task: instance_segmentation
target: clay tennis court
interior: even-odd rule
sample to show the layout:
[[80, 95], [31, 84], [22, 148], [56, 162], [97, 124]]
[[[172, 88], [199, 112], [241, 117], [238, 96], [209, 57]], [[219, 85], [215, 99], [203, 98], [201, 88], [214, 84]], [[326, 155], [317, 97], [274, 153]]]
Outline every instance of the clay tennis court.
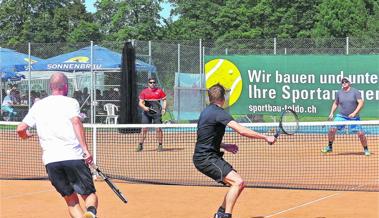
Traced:
[[[240, 144], [240, 152], [236, 155], [225, 154], [225, 158], [231, 161], [240, 174], [247, 180], [249, 187], [242, 194], [234, 211], [233, 218], [252, 218], [271, 217], [294, 218], [327, 218], [336, 217], [351, 218], [356, 217], [379, 218], [379, 177], [378, 150], [377, 146], [371, 146], [372, 156], [365, 157], [357, 143], [356, 135], [349, 135], [335, 144], [335, 151], [331, 154], [321, 156], [320, 151], [325, 141], [322, 135], [299, 135], [294, 138], [282, 137], [280, 142], [273, 146], [265, 145], [258, 141], [246, 141], [227, 134], [225, 140]], [[115, 178], [129, 179], [133, 181], [142, 181], [168, 184], [173, 183], [183, 184], [214, 185], [214, 183], [196, 171], [192, 165], [191, 158], [194, 134], [186, 132], [165, 134], [165, 146], [163, 152], [157, 152], [153, 133], [149, 135], [143, 152], [134, 152], [138, 139], [138, 133], [122, 134], [112, 131], [99, 131], [97, 139], [97, 162], [104, 172]], [[116, 217], [130, 217], [135, 218], [162, 217], [212, 217], [227, 189], [223, 187], [134, 184], [121, 181], [116, 183], [129, 199], [129, 203], [125, 206], [102, 181], [96, 181], [100, 202], [99, 217], [109, 218]], [[47, 180], [1, 180], [1, 217], [26, 217], [68, 217], [64, 201], [56, 192]], [[9, 176], [27, 178], [45, 177], [40, 150], [36, 140], [26, 141], [19, 141], [11, 131], [1, 137], [1, 177]], [[378, 136], [368, 136], [369, 144], [378, 144]], [[297, 187], [323, 190], [293, 190]], [[259, 188], [254, 187], [279, 187], [281, 189]], [[371, 191], [356, 191], [362, 189]], [[92, 132], [87, 132], [87, 136]]]
[[[291, 190], [277, 189], [263, 189], [247, 188], [242, 194], [235, 209], [233, 217], [238, 218], [261, 218], [265, 217], [286, 218], [379, 218], [379, 192], [348, 192]], [[151, 185], [116, 183], [128, 197], [129, 203], [124, 205], [103, 182], [96, 182], [100, 203], [98, 217], [103, 218], [128, 217], [133, 218], [172, 218], [176, 217], [195, 218], [211, 218], [227, 189], [218, 187], [165, 186], [161, 185]], [[27, 217], [34, 218], [69, 217], [63, 199], [57, 194], [48, 181], [15, 181], [1, 180], [1, 218], [10, 218]]]

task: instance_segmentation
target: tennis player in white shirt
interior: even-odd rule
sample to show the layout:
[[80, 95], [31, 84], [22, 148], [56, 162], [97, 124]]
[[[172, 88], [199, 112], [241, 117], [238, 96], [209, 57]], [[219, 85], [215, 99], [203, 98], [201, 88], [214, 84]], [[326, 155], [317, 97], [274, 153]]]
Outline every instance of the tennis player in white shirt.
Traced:
[[[62, 73], [54, 73], [50, 79], [50, 83], [51, 95], [35, 103], [23, 120], [17, 127], [17, 132], [20, 137], [24, 139], [31, 137], [28, 131], [28, 127], [36, 127], [39, 139], [43, 152], [42, 158], [47, 171], [48, 177], [52, 184], [65, 200], [68, 207], [69, 213], [72, 218], [95, 218], [97, 213], [98, 201], [94, 184], [88, 165], [93, 163], [93, 158], [89, 150], [86, 142], [84, 129], [80, 117], [80, 109], [78, 101], [67, 96], [68, 90], [68, 81], [66, 76]], [[85, 202], [85, 210], [82, 209], [79, 203], [79, 194]]]

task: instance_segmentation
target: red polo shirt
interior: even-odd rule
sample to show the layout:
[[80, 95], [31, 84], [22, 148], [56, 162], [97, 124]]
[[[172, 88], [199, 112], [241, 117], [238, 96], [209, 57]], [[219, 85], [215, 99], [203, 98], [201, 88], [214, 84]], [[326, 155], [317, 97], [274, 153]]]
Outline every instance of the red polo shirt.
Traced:
[[164, 100], [166, 98], [166, 94], [164, 92], [161, 88], [155, 88], [153, 89], [149, 88], [144, 88], [146, 89], [142, 90], [139, 96], [139, 100], [140, 99], [147, 101], [155, 101]]

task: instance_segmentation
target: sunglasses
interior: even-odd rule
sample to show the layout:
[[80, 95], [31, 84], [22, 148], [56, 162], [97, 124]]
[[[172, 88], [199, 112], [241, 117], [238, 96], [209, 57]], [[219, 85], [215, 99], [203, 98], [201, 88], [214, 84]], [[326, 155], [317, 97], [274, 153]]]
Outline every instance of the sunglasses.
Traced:
[[149, 82], [149, 84], [156, 84], [156, 82]]
[[341, 84], [350, 83], [347, 81], [342, 81]]

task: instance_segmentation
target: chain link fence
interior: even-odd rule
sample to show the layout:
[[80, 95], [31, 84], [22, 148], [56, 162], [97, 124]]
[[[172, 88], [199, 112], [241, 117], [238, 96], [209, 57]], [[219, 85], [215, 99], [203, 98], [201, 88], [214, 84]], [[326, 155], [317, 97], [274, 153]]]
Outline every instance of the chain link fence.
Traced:
[[[177, 41], [173, 40], [145, 41], [131, 40], [136, 50], [137, 64], [137, 83], [138, 91], [144, 89], [148, 77], [155, 77], [167, 95], [168, 111], [162, 119], [167, 122], [190, 122], [197, 119], [199, 113], [206, 103], [204, 68], [204, 56], [209, 55], [246, 55], [250, 54], [263, 55], [305, 55], [309, 54], [330, 55], [379, 54], [379, 39], [342, 38], [316, 39], [275, 39], [215, 40], [199, 40]], [[69, 79], [69, 96], [76, 98], [80, 103], [82, 112], [87, 116], [84, 122], [99, 123], [106, 123], [109, 112], [105, 106], [109, 102], [117, 107], [119, 103], [121, 74], [120, 75], [121, 57], [124, 42], [100, 42], [95, 45], [91, 42], [78, 43], [74, 44], [66, 43], [27, 43], [9, 47], [0, 42], [0, 49], [5, 48], [44, 59], [47, 59], [88, 48], [93, 52], [89, 57], [81, 56], [75, 56], [73, 62], [92, 64], [91, 58], [97, 55], [96, 47], [106, 48], [108, 52], [113, 52], [119, 54], [120, 58], [114, 61], [120, 64], [115, 67], [104, 67], [81, 70], [64, 70]], [[35, 101], [49, 95], [48, 81], [51, 74], [54, 70], [45, 69], [37, 70], [33, 69], [34, 63], [7, 63], [3, 61], [0, 52], [0, 71], [2, 78], [0, 85], [0, 99], [2, 103], [7, 95], [6, 90], [11, 90], [10, 96], [14, 104], [16, 115], [12, 117], [8, 116], [7, 111], [1, 109], [1, 120], [9, 120], [20, 121]], [[15, 65], [12, 69], [26, 78], [17, 81], [12, 81], [5, 78], [4, 65]], [[24, 70], [20, 70], [20, 64], [25, 64]], [[69, 61], [62, 59], [62, 63]]]

